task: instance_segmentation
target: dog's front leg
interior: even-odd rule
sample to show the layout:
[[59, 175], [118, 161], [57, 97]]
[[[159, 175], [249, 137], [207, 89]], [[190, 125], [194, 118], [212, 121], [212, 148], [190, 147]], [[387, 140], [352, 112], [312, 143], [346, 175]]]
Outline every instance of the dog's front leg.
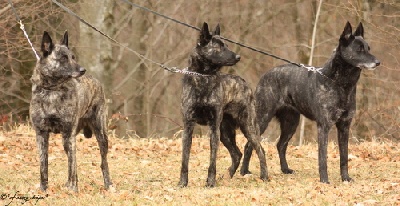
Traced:
[[45, 192], [48, 187], [48, 154], [49, 136], [49, 132], [36, 131], [36, 138], [37, 144], [40, 160], [40, 189]]
[[180, 180], [178, 186], [182, 187], [186, 187], [188, 184], [188, 166], [190, 154], [190, 151], [192, 143], [192, 136], [194, 125], [194, 123], [184, 120], [184, 128], [182, 140], [182, 163], [181, 167]]
[[215, 187], [216, 183], [216, 161], [218, 149], [220, 138], [220, 121], [216, 121], [215, 125], [211, 125], [210, 145], [210, 164], [208, 170], [208, 175], [206, 187]]
[[348, 149], [349, 131], [351, 120], [349, 121], [340, 121], [336, 123], [337, 131], [338, 135], [338, 139], [340, 156], [340, 169], [342, 181], [352, 181], [352, 178], [349, 177], [348, 170]]
[[64, 185], [69, 189], [78, 192], [78, 183], [77, 172], [76, 151], [76, 135], [71, 132], [65, 132], [62, 134], [63, 138], [63, 146], [68, 158], [68, 180], [66, 184]]
[[325, 125], [319, 124], [317, 125], [318, 131], [318, 160], [319, 166], [320, 182], [326, 183], [329, 184], [327, 169], [327, 153], [328, 137], [329, 127]]

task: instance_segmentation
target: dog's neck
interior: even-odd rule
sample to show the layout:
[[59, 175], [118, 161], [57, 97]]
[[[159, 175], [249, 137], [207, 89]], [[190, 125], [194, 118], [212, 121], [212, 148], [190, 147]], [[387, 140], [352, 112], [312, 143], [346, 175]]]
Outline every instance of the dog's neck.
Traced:
[[35, 68], [31, 78], [32, 86], [32, 92], [42, 90], [46, 90], [57, 91], [62, 90], [63, 85], [70, 80], [68, 79], [57, 79], [49, 78], [45, 76], [43, 76], [37, 68]]
[[197, 53], [199, 52], [193, 51], [190, 56], [189, 59], [189, 63], [188, 70], [202, 74], [211, 75], [217, 75], [219, 74], [222, 67], [222, 66], [213, 65], [209, 62], [203, 58], [202, 59], [201, 55]]
[[353, 66], [344, 60], [340, 52], [340, 48], [336, 48], [331, 57], [326, 63], [324, 66], [322, 71], [325, 76], [329, 78], [334, 82], [342, 87], [355, 87], [360, 77], [361, 71], [361, 69], [357, 67]]

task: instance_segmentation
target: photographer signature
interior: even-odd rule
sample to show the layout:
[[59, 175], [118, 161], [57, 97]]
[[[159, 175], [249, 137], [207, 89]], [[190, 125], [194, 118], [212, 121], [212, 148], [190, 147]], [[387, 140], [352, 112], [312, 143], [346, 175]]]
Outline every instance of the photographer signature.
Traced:
[[35, 195], [21, 194], [20, 191], [16, 191], [14, 194], [8, 193], [1, 193], [0, 196], [0, 200], [5, 201], [7, 201], [6, 202], [5, 206], [9, 206], [12, 202], [16, 201], [20, 201], [22, 205], [23, 204], [24, 204], [30, 201], [31, 201], [36, 205], [39, 200], [42, 200], [48, 197], [50, 195], [46, 194], [45, 196], [37, 195]]

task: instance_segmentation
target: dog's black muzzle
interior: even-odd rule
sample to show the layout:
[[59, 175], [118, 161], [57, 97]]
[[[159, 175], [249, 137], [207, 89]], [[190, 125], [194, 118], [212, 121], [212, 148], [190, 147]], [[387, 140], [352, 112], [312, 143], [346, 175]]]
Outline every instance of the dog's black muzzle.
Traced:
[[235, 57], [236, 61], [240, 61], [241, 57], [240, 55], [236, 55]]

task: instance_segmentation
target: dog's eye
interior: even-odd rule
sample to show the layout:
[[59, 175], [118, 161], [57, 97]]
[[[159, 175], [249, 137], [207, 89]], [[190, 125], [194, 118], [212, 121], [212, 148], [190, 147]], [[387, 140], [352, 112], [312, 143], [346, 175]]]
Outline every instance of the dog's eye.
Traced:
[[75, 60], [75, 55], [72, 55], [72, 59]]

